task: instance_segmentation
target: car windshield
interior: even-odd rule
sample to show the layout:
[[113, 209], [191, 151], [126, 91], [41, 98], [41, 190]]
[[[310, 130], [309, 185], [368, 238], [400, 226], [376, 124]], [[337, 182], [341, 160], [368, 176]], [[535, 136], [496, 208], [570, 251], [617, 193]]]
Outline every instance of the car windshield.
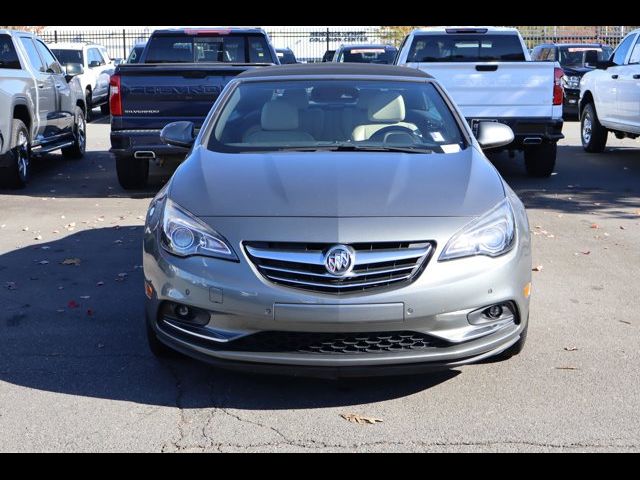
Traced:
[[351, 48], [345, 48], [341, 50], [337, 60], [338, 62], [359, 63], [367, 63], [392, 64], [395, 56], [396, 50], [391, 48], [387, 49], [383, 47], [353, 47]]
[[189, 63], [212, 62], [241, 63], [270, 63], [274, 61], [265, 37], [257, 34], [250, 34], [206, 35], [176, 34], [164, 35], [155, 35], [150, 38], [146, 55], [145, 63]]
[[83, 54], [82, 50], [66, 49], [58, 49], [52, 48], [51, 50], [62, 65], [66, 65], [72, 63], [76, 63], [83, 64]]
[[242, 152], [299, 150], [310, 151], [318, 150], [337, 151], [359, 150], [376, 151], [400, 151], [412, 153], [456, 153], [466, 146], [461, 130], [448, 105], [435, 87], [430, 82], [418, 81], [301, 79], [270, 81], [263, 80], [242, 82], [233, 91], [222, 108], [208, 140], [208, 148], [213, 151], [237, 153]]
[[559, 47], [559, 63], [563, 66], [581, 67], [585, 66], [585, 59], [588, 51], [596, 51], [598, 56], [599, 61], [607, 60], [611, 56], [612, 50], [610, 47], [580, 46], [568, 46], [564, 47]]
[[514, 61], [526, 61], [523, 47], [517, 35], [497, 34], [498, 35], [484, 34], [430, 34], [416, 36], [411, 47], [408, 57], [408, 62], [468, 62], [499, 61], [503, 62]]

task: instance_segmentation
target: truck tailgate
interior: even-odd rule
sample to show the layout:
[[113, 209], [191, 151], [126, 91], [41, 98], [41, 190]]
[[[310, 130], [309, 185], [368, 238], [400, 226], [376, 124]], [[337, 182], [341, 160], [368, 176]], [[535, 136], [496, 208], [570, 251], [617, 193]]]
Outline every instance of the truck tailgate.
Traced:
[[170, 122], [180, 120], [194, 121], [196, 127], [200, 127], [211, 107], [224, 87], [231, 79], [244, 71], [260, 65], [248, 65], [206, 64], [202, 65], [166, 64], [139, 64], [123, 65], [119, 67], [123, 115], [112, 119], [112, 125], [117, 129], [160, 129]]
[[444, 87], [466, 118], [543, 117], [552, 117], [553, 111], [554, 62], [534, 62], [482, 62], [478, 63], [448, 62], [410, 63], [406, 66], [418, 68], [435, 77]]

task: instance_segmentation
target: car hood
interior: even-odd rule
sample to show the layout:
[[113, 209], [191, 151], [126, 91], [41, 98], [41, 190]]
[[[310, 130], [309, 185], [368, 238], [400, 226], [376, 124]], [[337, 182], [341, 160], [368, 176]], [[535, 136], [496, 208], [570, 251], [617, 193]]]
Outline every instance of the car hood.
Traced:
[[198, 147], [178, 169], [171, 180], [170, 198], [197, 216], [314, 217], [408, 217], [431, 216], [476, 216], [490, 209], [505, 196], [502, 179], [488, 160], [474, 148], [470, 147], [457, 153], [443, 154], [420, 154], [385, 152], [274, 152], [254, 154], [230, 154], [214, 152]]

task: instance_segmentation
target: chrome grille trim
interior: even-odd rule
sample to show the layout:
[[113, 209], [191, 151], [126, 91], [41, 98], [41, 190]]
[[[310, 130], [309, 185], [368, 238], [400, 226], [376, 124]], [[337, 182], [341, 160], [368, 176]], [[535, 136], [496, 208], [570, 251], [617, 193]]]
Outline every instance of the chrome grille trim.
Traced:
[[417, 242], [399, 242], [359, 243], [348, 245], [356, 252], [353, 270], [341, 278], [328, 272], [325, 267], [325, 253], [336, 244], [318, 243], [245, 242], [244, 247], [249, 259], [255, 266], [260, 274], [268, 280], [278, 284], [296, 288], [335, 294], [349, 293], [376, 288], [391, 286], [397, 287], [415, 280], [425, 266], [434, 250], [434, 242], [421, 241]]

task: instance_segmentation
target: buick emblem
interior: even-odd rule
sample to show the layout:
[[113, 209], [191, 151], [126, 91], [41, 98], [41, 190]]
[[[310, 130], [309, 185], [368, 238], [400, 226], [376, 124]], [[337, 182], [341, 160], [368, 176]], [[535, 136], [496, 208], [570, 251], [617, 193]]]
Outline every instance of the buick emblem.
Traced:
[[350, 273], [354, 266], [355, 256], [355, 252], [347, 246], [341, 245], [337, 245], [330, 248], [325, 255], [324, 260], [325, 268], [330, 274], [341, 277]]

